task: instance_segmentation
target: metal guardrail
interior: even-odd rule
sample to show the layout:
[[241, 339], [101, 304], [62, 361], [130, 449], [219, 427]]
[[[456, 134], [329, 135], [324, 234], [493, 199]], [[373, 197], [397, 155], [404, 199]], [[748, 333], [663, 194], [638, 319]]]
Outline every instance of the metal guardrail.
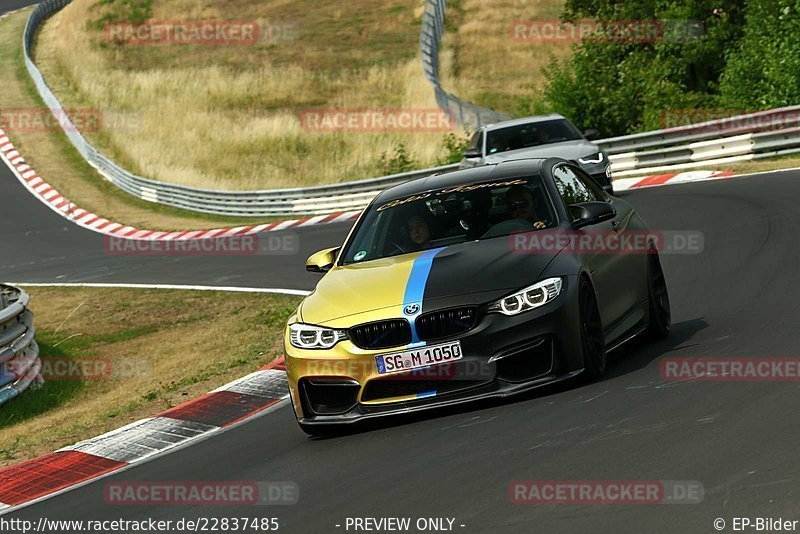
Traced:
[[47, 85], [42, 74], [33, 62], [32, 55], [36, 32], [46, 19], [69, 4], [72, 0], [47, 0], [36, 7], [30, 16], [24, 32], [24, 50], [26, 67], [45, 105], [58, 115], [65, 134], [84, 159], [107, 179], [125, 191], [138, 198], [157, 203], [209, 214], [240, 216], [278, 216], [317, 215], [364, 208], [377, 193], [386, 188], [409, 180], [455, 169], [455, 165], [450, 165], [369, 179], [314, 187], [248, 191], [230, 191], [208, 190], [164, 183], [138, 176], [125, 170], [90, 144], [72, 123], [60, 102]]
[[451, 114], [460, 125], [469, 128], [476, 128], [484, 124], [493, 123], [511, 118], [501, 113], [466, 102], [442, 88], [439, 77], [441, 40], [445, 30], [445, 14], [447, 6], [447, 0], [426, 0], [424, 9], [420, 39], [420, 48], [423, 69], [426, 77], [433, 87], [439, 108]]
[[0, 405], [16, 397], [30, 387], [38, 387], [44, 383], [41, 375], [42, 363], [39, 357], [39, 348], [34, 338], [35, 332], [31, 313], [28, 308], [29, 298], [27, 292], [13, 286], [0, 284]]
[[[361, 209], [383, 189], [410, 180], [457, 169], [457, 164], [338, 184], [301, 188], [252, 191], [222, 191], [201, 189], [159, 182], [132, 174], [95, 149], [67, 118], [62, 106], [45, 82], [41, 73], [32, 60], [35, 32], [48, 17], [69, 4], [72, 0], [46, 0], [35, 8], [28, 21], [24, 35], [24, 47], [26, 67], [42, 99], [58, 116], [66, 135], [86, 161], [108, 180], [135, 197], [160, 204], [211, 214], [251, 217], [317, 215]], [[623, 177], [782, 155], [797, 152], [800, 145], [800, 133], [793, 127], [770, 132], [780, 120], [799, 125], [800, 105], [701, 123], [692, 126], [672, 128], [599, 140], [597, 144], [609, 153], [613, 177]], [[426, 0], [420, 37], [420, 47], [425, 75], [434, 87], [438, 106], [455, 114], [461, 124], [481, 124], [503, 120], [506, 116], [462, 101], [442, 89], [439, 80], [439, 55], [445, 20], [446, 0]]]
[[[795, 121], [796, 126], [772, 130], [766, 124], [761, 126], [736, 127], [713, 133], [714, 139], [685, 143], [685, 140], [708, 138], [708, 130], [693, 128], [691, 132], [682, 138], [674, 137], [675, 142], [683, 143], [647, 151], [638, 150], [609, 156], [613, 176], [617, 178], [682, 169], [739, 162], [748, 160], [787, 155], [800, 152], [800, 123]], [[736, 135], [744, 129], [751, 132]]]
[[800, 106], [791, 106], [729, 117], [683, 126], [605, 139], [598, 142], [608, 154], [626, 153], [640, 150], [661, 148], [680, 143], [687, 143], [749, 133], [759, 132], [768, 129], [777, 129], [781, 126], [800, 125]]

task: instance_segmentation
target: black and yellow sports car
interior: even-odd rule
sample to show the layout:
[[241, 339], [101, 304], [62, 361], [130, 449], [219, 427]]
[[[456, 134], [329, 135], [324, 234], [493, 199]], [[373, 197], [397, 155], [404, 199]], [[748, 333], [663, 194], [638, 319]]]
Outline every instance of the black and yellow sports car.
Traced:
[[300, 426], [310, 434], [327, 432], [334, 425], [488, 397], [502, 397], [583, 374], [593, 379], [604, 375], [607, 351], [643, 332], [663, 338], [670, 330], [669, 301], [656, 240], [629, 203], [608, 194], [578, 167], [562, 159], [515, 160], [414, 180], [381, 192], [361, 215], [341, 247], [319, 251], [307, 260], [307, 270], [325, 273], [312, 294], [305, 298], [287, 324], [285, 345], [287, 369], [293, 406]]

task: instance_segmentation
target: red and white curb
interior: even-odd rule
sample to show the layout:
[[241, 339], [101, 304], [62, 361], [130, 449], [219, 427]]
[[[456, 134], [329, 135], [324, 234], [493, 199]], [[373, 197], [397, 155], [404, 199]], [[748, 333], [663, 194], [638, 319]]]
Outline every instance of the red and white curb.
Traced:
[[16, 149], [4, 130], [0, 129], [0, 157], [25, 187], [37, 198], [57, 213], [76, 224], [90, 230], [113, 237], [141, 240], [162, 241], [220, 238], [248, 235], [316, 225], [352, 221], [360, 215], [361, 210], [343, 212], [262, 224], [219, 229], [169, 232], [163, 231], [145, 230], [113, 222], [78, 207], [41, 178]]
[[19, 9], [18, 9], [1, 14], [0, 15], [0, 20], [1, 20], [18, 12], [21, 11], [27, 8], [21, 8]]
[[[76, 206], [40, 177], [27, 163], [8, 138], [4, 130], [0, 129], [0, 157], [29, 191], [57, 213], [82, 227], [102, 234], [119, 238], [154, 241], [179, 241], [197, 239], [223, 238], [261, 233], [322, 224], [337, 223], [355, 220], [360, 215], [361, 210], [342, 212], [299, 219], [222, 229], [166, 232], [162, 231], [144, 230], [110, 221]], [[613, 179], [614, 191], [622, 191], [641, 188], [720, 179], [735, 176], [733, 172], [700, 170], [677, 173], [670, 173], [644, 177]]]
[[613, 187], [615, 192], [641, 188], [702, 181], [714, 180], [732, 177], [737, 174], [729, 171], [718, 171], [698, 170], [678, 173], [670, 173], [643, 177], [627, 178], [622, 178], [613, 180]]
[[277, 407], [289, 396], [288, 385], [283, 358], [279, 359], [255, 372], [193, 400], [175, 407], [151, 418], [141, 420], [100, 436], [83, 441], [38, 458], [0, 469], [0, 515], [59, 494], [102, 477], [208, 437]]

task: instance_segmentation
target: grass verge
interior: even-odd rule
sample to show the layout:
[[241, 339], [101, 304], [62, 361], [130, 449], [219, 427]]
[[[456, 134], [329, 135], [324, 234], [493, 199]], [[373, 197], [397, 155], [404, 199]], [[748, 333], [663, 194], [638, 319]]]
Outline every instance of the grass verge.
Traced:
[[745, 174], [770, 171], [795, 168], [800, 168], [800, 156], [793, 155], [777, 157], [730, 164], [721, 165], [715, 170], [732, 171], [741, 174]]
[[0, 408], [0, 466], [16, 463], [114, 429], [182, 403], [256, 370], [283, 353], [283, 325], [299, 301], [296, 297], [270, 295], [172, 290], [166, 291], [92, 288], [29, 288], [43, 362], [55, 361], [95, 362], [112, 371], [95, 379], [73, 380], [50, 378], [42, 389], [27, 392]]
[[[446, 131], [367, 131], [358, 127], [347, 131], [324, 132], [304, 126], [304, 113], [310, 110], [385, 110], [436, 109], [433, 93], [422, 72], [417, 51], [422, 10], [419, 0], [356, 0], [322, 3], [315, 0], [287, 0], [279, 2], [239, 0], [222, 3], [211, 0], [152, 0], [136, 15], [137, 21], [237, 20], [258, 22], [261, 27], [291, 28], [282, 39], [268, 39], [239, 45], [132, 44], [106, 39], [105, 21], [134, 20], [127, 1], [120, 0], [76, 0], [44, 24], [38, 39], [35, 58], [47, 81], [66, 108], [97, 109], [104, 119], [102, 127], [84, 131], [90, 142], [131, 172], [161, 181], [203, 188], [239, 190], [307, 186], [380, 176], [390, 170], [406, 170], [434, 165], [447, 154], [443, 142]], [[391, 162], [399, 160], [406, 168], [396, 168]], [[412, 154], [411, 161], [397, 156]]]
[[443, 87], [466, 101], [515, 116], [522, 116], [538, 112], [529, 106], [541, 95], [541, 89], [546, 79], [542, 69], [549, 64], [551, 58], [562, 59], [570, 55], [572, 44], [569, 40], [543, 40], [512, 39], [512, 23], [522, 21], [535, 21], [534, 26], [538, 27], [558, 20], [565, 4], [565, 0], [496, 0], [490, 3], [483, 0], [456, 0], [448, 3], [447, 28], [443, 41], [442, 66]]

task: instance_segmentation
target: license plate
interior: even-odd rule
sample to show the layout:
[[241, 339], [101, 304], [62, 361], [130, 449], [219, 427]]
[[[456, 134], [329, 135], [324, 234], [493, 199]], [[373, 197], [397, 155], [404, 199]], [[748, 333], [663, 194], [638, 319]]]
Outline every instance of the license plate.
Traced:
[[421, 347], [400, 352], [375, 356], [379, 374], [385, 374], [428, 367], [434, 365], [446, 363], [461, 359], [462, 354], [459, 340], [451, 343]]

